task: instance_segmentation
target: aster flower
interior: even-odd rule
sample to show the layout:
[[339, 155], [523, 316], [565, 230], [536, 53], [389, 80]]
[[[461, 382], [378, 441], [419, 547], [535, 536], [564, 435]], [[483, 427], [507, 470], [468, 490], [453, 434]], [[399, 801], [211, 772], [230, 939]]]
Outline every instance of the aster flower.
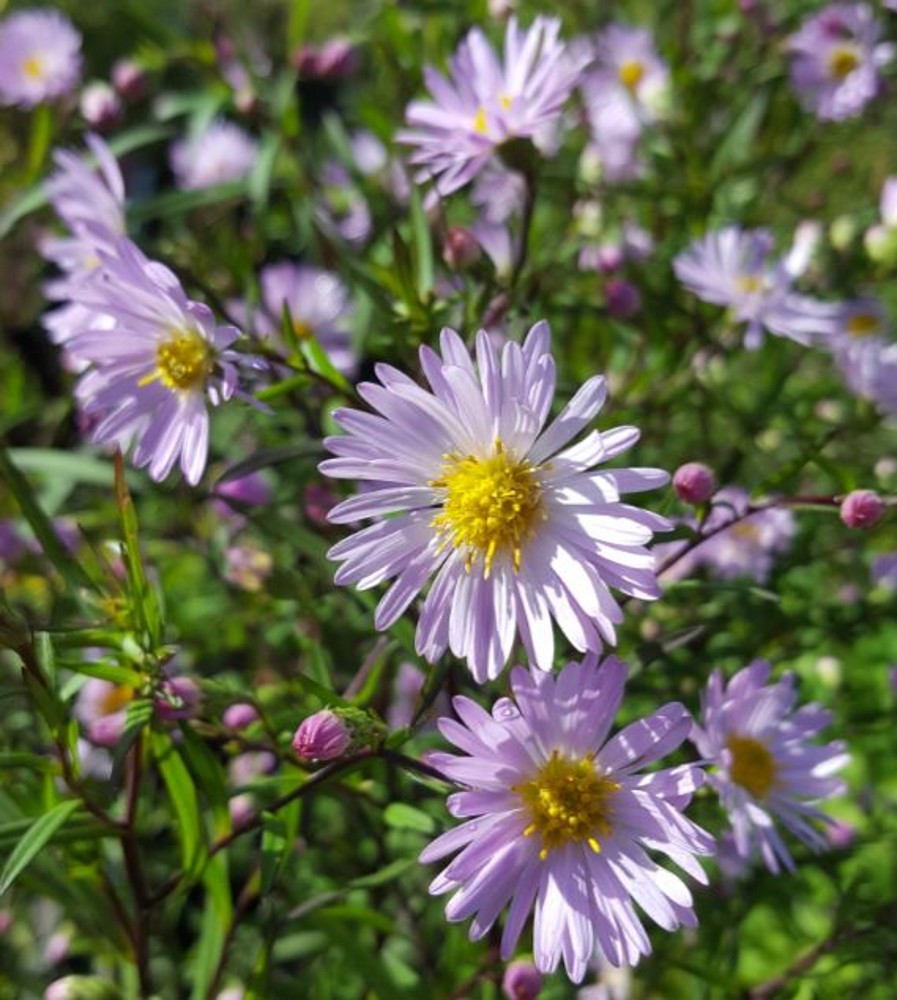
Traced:
[[317, 340], [337, 369], [345, 373], [352, 372], [357, 362], [348, 328], [352, 317], [352, 304], [349, 290], [337, 275], [316, 267], [282, 262], [263, 267], [259, 276], [263, 308], [253, 316], [253, 329], [256, 334], [278, 338], [285, 306], [288, 310], [296, 337], [299, 341], [313, 337]]
[[468, 33], [451, 60], [448, 80], [431, 67], [425, 67], [425, 81], [433, 100], [411, 102], [405, 115], [409, 128], [399, 132], [397, 140], [414, 147], [409, 161], [418, 168], [415, 177], [420, 184], [432, 180], [438, 193], [444, 197], [468, 183], [491, 161], [498, 147], [512, 139], [530, 139], [540, 148], [550, 148], [563, 106], [577, 82], [585, 60], [566, 48], [559, 38], [560, 19], [538, 17], [527, 31], [520, 28], [515, 17], [510, 17], [506, 30], [503, 60], [499, 58], [479, 28]]
[[[690, 552], [692, 566], [706, 565], [716, 577], [726, 580], [748, 575], [762, 584], [770, 576], [776, 555], [787, 550], [796, 531], [793, 513], [785, 507], [770, 507], [745, 516], [750, 504], [749, 492], [735, 486], [729, 486], [718, 491], [714, 497], [714, 505], [703, 527], [704, 532], [713, 535]], [[716, 530], [734, 520], [730, 528]]]
[[702, 725], [695, 725], [691, 737], [701, 756], [717, 765], [708, 773], [708, 783], [717, 791], [732, 823], [737, 853], [748, 859], [758, 850], [767, 868], [775, 874], [783, 867], [793, 871], [794, 862], [775, 824], [776, 820], [815, 851], [827, 848], [827, 840], [810, 821], [831, 822], [814, 804], [844, 792], [844, 782], [833, 776], [849, 762], [842, 742], [821, 745], [811, 741], [831, 721], [831, 714], [813, 702], [795, 710], [796, 693], [793, 674], [786, 674], [780, 681], [768, 683], [771, 666], [758, 659], [739, 671], [726, 685], [720, 670], [713, 671], [703, 700]]
[[607, 738], [623, 695], [626, 668], [614, 657], [599, 666], [594, 655], [579, 663], [569, 663], [558, 677], [517, 667], [511, 674], [512, 699], [500, 698], [490, 714], [463, 696], [452, 702], [460, 721], [440, 719], [440, 732], [466, 755], [433, 754], [429, 762], [465, 789], [448, 798], [449, 812], [467, 821], [437, 838], [419, 858], [426, 864], [461, 851], [429, 887], [432, 894], [454, 893], [445, 910], [450, 922], [474, 917], [469, 936], [476, 941], [487, 933], [506, 904], [510, 905], [501, 940], [502, 959], [511, 956], [530, 911], [534, 910], [533, 945], [536, 966], [543, 972], [554, 971], [562, 957], [569, 978], [581, 981], [597, 946], [613, 965], [633, 965], [652, 948], [633, 902], [665, 930], [697, 925], [690, 892], [678, 876], [657, 864], [647, 851], [662, 853], [702, 883], [707, 880], [695, 856], [712, 852], [712, 838], [682, 814], [704, 775], [699, 767], [688, 764], [644, 774], [640, 770], [679, 747], [693, 722], [683, 706], [673, 702]]
[[783, 258], [773, 258], [773, 239], [770, 232], [763, 229], [743, 230], [736, 226], [727, 226], [702, 237], [674, 259], [674, 271], [681, 282], [705, 301], [729, 307], [736, 322], [746, 323], [745, 346], [753, 349], [762, 343], [764, 330], [806, 344], [823, 340], [834, 331], [839, 307], [794, 292], [791, 286], [809, 261], [804, 235], [800, 234], [790, 254]]
[[584, 78], [581, 86], [587, 113], [591, 115], [593, 109], [608, 100], [618, 97], [625, 99], [637, 118], [644, 123], [656, 120], [663, 108], [669, 84], [669, 72], [665, 62], [658, 56], [651, 30], [613, 22], [599, 34], [596, 42], [594, 67]]
[[170, 152], [170, 160], [179, 189], [194, 190], [243, 179], [252, 169], [258, 153], [258, 144], [250, 135], [234, 123], [217, 118], [203, 132], [190, 138], [173, 143]]
[[78, 331], [70, 340], [72, 351], [92, 364], [77, 386], [76, 395], [88, 418], [98, 418], [91, 435], [94, 443], [114, 445], [124, 450], [134, 444], [132, 460], [137, 467], [149, 466], [150, 477], [158, 481], [166, 478], [177, 460], [189, 484], [197, 484], [205, 467], [208, 449], [207, 400], [214, 405], [231, 397], [236, 387], [236, 370], [225, 350], [239, 334], [235, 327], [218, 325], [208, 307], [189, 300], [175, 275], [161, 264], [148, 260], [133, 243], [124, 237], [116, 243], [114, 256], [100, 252], [101, 266], [95, 276], [81, 285], [79, 302], [112, 324]]
[[48, 8], [34, 8], [15, 12], [0, 21], [0, 103], [28, 108], [67, 94], [76, 87], [81, 71], [81, 37], [68, 18], [58, 11]]
[[888, 352], [890, 324], [887, 311], [881, 300], [873, 296], [862, 296], [856, 299], [842, 303], [836, 334], [832, 339], [830, 345], [836, 364], [850, 390], [861, 397], [875, 399], [879, 393], [883, 376], [887, 371], [884, 361]]
[[365, 590], [395, 576], [396, 580], [376, 608], [375, 627], [387, 629], [407, 608], [430, 577], [436, 577], [422, 607], [416, 638], [417, 651], [433, 663], [448, 647], [457, 656], [466, 658], [478, 682], [497, 676], [507, 661], [518, 630], [532, 662], [549, 671], [554, 658], [553, 618], [578, 651], [595, 650], [615, 641], [614, 625], [623, 618], [609, 587], [646, 600], [658, 597], [652, 557], [645, 547], [653, 532], [667, 530], [666, 519], [621, 502], [619, 494], [656, 488], [668, 479], [657, 469], [593, 469], [633, 445], [640, 435], [632, 426], [591, 432], [577, 444], [568, 443], [596, 417], [607, 395], [604, 377], [589, 379], [555, 420], [545, 427], [556, 384], [548, 324], [540, 321], [530, 331], [523, 345], [506, 343], [500, 354], [484, 330], [477, 335], [475, 364], [458, 334], [446, 328], [441, 333], [442, 357], [425, 345], [419, 355], [431, 392], [387, 364], [375, 368], [381, 384], [361, 383], [358, 392], [377, 414], [342, 409], [333, 416], [348, 434], [324, 442], [337, 457], [323, 462], [320, 470], [331, 476], [373, 481], [374, 487], [337, 505], [328, 516], [334, 524], [374, 518], [377, 522], [333, 546], [328, 556], [343, 563], [335, 577], [337, 584], [353, 583]]
[[824, 120], [840, 120], [856, 116], [880, 92], [882, 82], [879, 70], [893, 59], [895, 46], [881, 41], [882, 30], [870, 5], [865, 3], [834, 3], [807, 19], [789, 41], [788, 46], [792, 55], [791, 80], [802, 106]]

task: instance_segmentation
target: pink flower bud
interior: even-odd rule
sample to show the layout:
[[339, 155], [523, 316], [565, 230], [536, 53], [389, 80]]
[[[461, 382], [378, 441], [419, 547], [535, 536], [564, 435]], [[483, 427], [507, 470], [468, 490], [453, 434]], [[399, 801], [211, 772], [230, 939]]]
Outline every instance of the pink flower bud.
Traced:
[[125, 101], [134, 101], [143, 96], [146, 88], [146, 72], [134, 59], [124, 58], [115, 62], [111, 71], [112, 84]]
[[502, 989], [505, 997], [509, 1000], [536, 1000], [542, 989], [542, 977], [535, 965], [531, 962], [525, 961], [516, 961], [507, 966], [502, 981]]
[[870, 528], [880, 521], [885, 510], [885, 504], [879, 495], [871, 490], [855, 490], [848, 494], [841, 503], [840, 514], [841, 519], [846, 526], [853, 529], [861, 529]]
[[89, 740], [98, 746], [109, 748], [114, 747], [121, 739], [124, 732], [126, 721], [126, 711], [120, 711], [112, 714], [101, 716], [89, 722], [87, 726], [87, 735]]
[[107, 131], [112, 129], [120, 120], [122, 108], [119, 97], [110, 85], [103, 81], [92, 81], [82, 89], [79, 100], [79, 109], [84, 120], [90, 127], [100, 131]]
[[631, 283], [623, 279], [612, 278], [608, 280], [605, 286], [605, 296], [607, 309], [611, 316], [621, 319], [630, 318], [640, 310], [642, 303], [641, 295], [638, 289]]
[[716, 480], [714, 472], [704, 464], [696, 462], [691, 462], [683, 465], [678, 468], [673, 477], [673, 486], [678, 498], [687, 503], [694, 504], [703, 503], [710, 499], [716, 488]]
[[332, 760], [340, 757], [347, 751], [352, 739], [352, 735], [345, 722], [329, 709], [323, 709], [304, 719], [296, 731], [292, 743], [293, 748], [299, 756], [311, 760]]
[[480, 246], [468, 228], [455, 226], [447, 230], [443, 247], [443, 258], [447, 266], [453, 270], [462, 270], [467, 268], [477, 261], [481, 254]]
[[160, 694], [155, 697], [155, 709], [158, 717], [166, 721], [175, 721], [190, 718], [196, 713], [200, 699], [200, 691], [195, 681], [187, 677], [173, 677], [163, 681]]
[[244, 729], [258, 719], [258, 713], [253, 705], [246, 703], [237, 703], [228, 707], [223, 714], [222, 721], [226, 727], [236, 730]]

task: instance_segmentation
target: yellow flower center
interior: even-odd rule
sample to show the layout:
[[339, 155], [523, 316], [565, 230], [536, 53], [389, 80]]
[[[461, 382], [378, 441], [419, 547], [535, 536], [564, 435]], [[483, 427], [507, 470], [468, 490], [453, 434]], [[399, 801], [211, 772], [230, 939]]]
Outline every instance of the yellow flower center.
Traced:
[[134, 689], [127, 685], [113, 685], [99, 701], [99, 713], [103, 716], [111, 715], [119, 711], [131, 702], [134, 696]]
[[297, 340], [302, 341], [312, 339], [313, 335], [313, 331], [311, 327], [303, 321], [294, 318], [292, 325], [293, 332]]
[[503, 94], [499, 98], [499, 102], [503, 110], [509, 111], [513, 102], [513, 98], [507, 95]]
[[732, 780], [747, 790], [754, 798], [763, 799], [778, 780], [776, 763], [771, 753], [763, 743], [751, 737], [744, 737], [733, 734], [728, 739], [727, 746], [731, 754], [732, 760], [729, 771]]
[[539, 834], [541, 841], [540, 858], [544, 859], [549, 853], [571, 842], [585, 842], [596, 853], [600, 852], [599, 836], [608, 836], [613, 832], [610, 820], [612, 815], [611, 802], [613, 795], [620, 789], [620, 785], [597, 772], [593, 759], [571, 760], [555, 751], [533, 779], [511, 789], [519, 795], [532, 820], [523, 832], [526, 837]]
[[732, 537], [745, 541], [757, 543], [760, 541], [759, 531], [755, 524], [748, 520], [741, 520], [731, 527], [730, 532]]
[[23, 72], [26, 77], [32, 80], [38, 80], [43, 76], [44, 72], [43, 60], [37, 55], [32, 54], [25, 59], [22, 65]]
[[854, 71], [860, 64], [859, 56], [855, 48], [848, 46], [841, 46], [833, 50], [829, 57], [829, 71], [832, 78], [838, 81], [842, 81]]
[[645, 68], [643, 64], [637, 60], [630, 60], [621, 64], [618, 71], [618, 77], [621, 84], [630, 91], [634, 91], [642, 80], [645, 73]]
[[159, 379], [170, 390], [192, 390], [203, 384], [213, 368], [213, 358], [210, 345], [198, 332], [187, 330], [173, 332], [172, 336], [158, 345], [156, 353], [156, 368], [151, 374], [140, 380], [140, 387]]
[[878, 331], [879, 327], [879, 321], [877, 317], [869, 313], [858, 313], [850, 317], [847, 323], [847, 331], [850, 336], [854, 338], [862, 338], [870, 335]]
[[488, 127], [485, 108], [483, 106], [479, 106], [475, 115], [473, 124], [473, 128], [475, 132], [481, 135], [486, 135], [488, 131]]
[[468, 573], [479, 558], [484, 562], [484, 578], [488, 577], [496, 554], [510, 553], [515, 569], [520, 567], [523, 547], [544, 515], [539, 481], [532, 466], [504, 450], [501, 440], [497, 438], [494, 455], [487, 458], [447, 455], [439, 478], [428, 483], [431, 487], [446, 491], [442, 511], [434, 517], [431, 526], [444, 536], [444, 543], [468, 549], [467, 567]]
[[742, 293], [749, 294], [754, 294], [762, 290], [764, 282], [762, 277], [758, 275], [745, 275], [737, 279], [737, 287]]

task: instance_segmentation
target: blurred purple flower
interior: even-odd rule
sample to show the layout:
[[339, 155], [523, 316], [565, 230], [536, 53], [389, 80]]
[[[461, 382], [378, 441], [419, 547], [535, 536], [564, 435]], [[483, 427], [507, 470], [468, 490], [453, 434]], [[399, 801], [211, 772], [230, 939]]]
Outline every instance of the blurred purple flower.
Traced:
[[802, 106], [824, 120], [841, 120], [858, 115], [869, 101], [877, 96], [882, 86], [880, 70], [894, 58], [895, 46], [881, 40], [882, 31], [871, 6], [865, 3], [834, 3], [808, 18], [787, 43], [791, 54], [791, 80]]
[[351, 245], [359, 245], [366, 242], [372, 231], [372, 218], [367, 200], [345, 167], [333, 159], [325, 163], [321, 172], [321, 187], [316, 207], [316, 218], [325, 230], [333, 233]]
[[154, 698], [154, 706], [157, 717], [165, 721], [170, 722], [188, 719], [196, 715], [201, 699], [201, 693], [197, 682], [188, 676], [172, 676], [163, 680], [159, 689]]
[[433, 100], [415, 100], [408, 107], [405, 118], [409, 127], [397, 133], [398, 141], [414, 147], [409, 161], [418, 168], [414, 178], [419, 183], [433, 182], [438, 195], [447, 196], [472, 180], [494, 156], [498, 147], [512, 139], [530, 139], [540, 148], [550, 145], [564, 105], [578, 81], [584, 61], [574, 56], [559, 39], [560, 19], [538, 17], [525, 32], [511, 16], [506, 29], [503, 60], [499, 58], [480, 29], [469, 31], [451, 60], [448, 80], [431, 67], [424, 68], [425, 81]]
[[464, 788], [447, 799], [450, 813], [466, 821], [437, 838], [419, 857], [425, 864], [461, 852], [430, 885], [431, 894], [454, 893], [445, 910], [452, 922], [474, 917], [469, 935], [476, 941], [488, 933], [504, 905], [511, 903], [501, 939], [501, 958], [510, 957], [530, 913], [534, 909], [533, 948], [538, 970], [552, 973], [562, 958], [569, 978], [581, 981], [598, 946], [613, 965], [633, 965], [652, 948], [633, 902], [666, 930], [696, 926], [691, 894], [681, 879], [649, 858], [645, 848], [665, 855], [703, 884], [707, 880], [695, 856], [712, 853], [712, 838], [682, 814], [705, 775], [692, 763], [641, 774], [641, 769], [675, 750], [687, 736], [693, 721], [683, 706], [673, 702], [607, 738], [623, 696], [626, 668], [614, 657], [600, 665], [592, 654], [581, 663], [569, 663], [558, 676], [516, 667], [511, 674], [512, 698], [499, 698], [490, 714], [465, 697], [455, 697], [453, 704], [460, 721], [440, 719], [441, 733], [465, 754], [432, 754], [429, 762]]
[[218, 516], [227, 519], [237, 519], [240, 524], [243, 520], [240, 509], [245, 506], [263, 506], [270, 503], [273, 495], [272, 489], [261, 472], [255, 471], [242, 476], [228, 480], [223, 483], [217, 483], [213, 489], [212, 508]]
[[226, 727], [238, 730], [246, 728], [259, 718], [259, 713], [253, 705], [248, 703], [235, 703], [227, 708], [223, 714], [222, 721]]
[[348, 78], [357, 72], [359, 63], [358, 52], [352, 42], [345, 38], [336, 37], [326, 40], [322, 45], [303, 45], [291, 56], [291, 61], [299, 77], [304, 80], [336, 80]]
[[97, 746], [112, 747], [118, 743], [124, 732], [127, 708], [136, 694], [132, 687], [89, 676], [78, 693], [74, 708], [75, 718], [82, 723], [87, 738]]
[[[653, 36], [649, 29], [613, 22], [599, 34], [596, 41], [594, 66], [585, 76], [581, 85], [586, 111], [592, 121], [592, 114], [600, 111], [600, 106], [608, 102], [624, 101], [638, 121], [643, 124], [654, 121], [660, 114], [666, 101], [669, 84], [669, 72], [666, 64], [658, 55]], [[596, 135], [601, 130], [594, 127], [593, 131]]]
[[726, 685], [720, 670], [713, 671], [703, 699], [702, 725], [695, 724], [691, 737], [702, 757], [716, 765], [708, 774], [708, 784], [716, 790], [733, 826], [737, 853], [748, 859], [758, 850], [767, 868], [774, 873], [796, 867], [775, 825], [776, 820], [814, 850], [824, 850], [828, 840], [808, 821], [832, 822], [813, 803], [843, 793], [845, 783], [833, 776], [850, 760], [841, 741], [820, 745], [810, 741], [830, 722], [831, 714], [813, 702], [794, 710], [796, 694], [793, 674], [787, 674], [776, 683], [768, 683], [771, 667], [766, 661], [756, 660], [738, 672]]
[[79, 303], [112, 320], [111, 330], [106, 326], [78, 331], [70, 340], [72, 351], [93, 365], [82, 377], [75, 392], [88, 417], [95, 415], [101, 418], [92, 431], [92, 441], [125, 449], [134, 444], [133, 463], [138, 467], [149, 466], [150, 477], [158, 481], [165, 479], [178, 459], [186, 480], [193, 486], [199, 482], [207, 461], [209, 424], [206, 401], [215, 405], [233, 396], [238, 376], [226, 349], [239, 334], [235, 327], [218, 325], [207, 306], [189, 300], [175, 275], [161, 264], [148, 260], [130, 240], [122, 239], [115, 244], [115, 256], [100, 252], [102, 264], [97, 273], [79, 287]]
[[81, 36], [64, 14], [51, 8], [30, 8], [10, 14], [0, 22], [0, 104], [29, 108], [69, 93], [75, 88], [81, 73]]
[[188, 139], [179, 140], [172, 144], [170, 152], [171, 165], [179, 188], [186, 190], [194, 190], [243, 179], [253, 169], [258, 153], [258, 144], [250, 135], [234, 123], [219, 118], [207, 125], [204, 131]]
[[705, 301], [730, 307], [735, 321], [746, 323], [745, 346], [754, 349], [762, 343], [764, 330], [806, 344], [823, 341], [836, 330], [840, 306], [795, 293], [792, 289], [793, 282], [810, 261], [807, 245], [812, 237], [805, 230], [798, 233], [795, 246], [787, 257], [773, 259], [773, 235], [765, 229], [743, 230], [736, 226], [727, 226], [703, 236], [674, 259], [674, 271], [681, 282]]
[[227, 581], [249, 593], [259, 593], [273, 570], [273, 559], [270, 553], [255, 544], [230, 545], [224, 553], [225, 566], [223, 575]]
[[596, 417], [606, 398], [606, 382], [600, 375], [589, 379], [552, 423], [545, 427], [555, 390], [555, 369], [547, 323], [534, 324], [522, 345], [507, 342], [500, 354], [483, 330], [476, 337], [476, 364], [458, 334], [447, 328], [441, 332], [442, 356], [425, 345], [419, 355], [430, 391], [389, 365], [376, 366], [380, 384], [361, 383], [357, 391], [378, 414], [343, 409], [333, 415], [347, 433], [324, 441], [335, 457], [321, 463], [321, 471], [333, 477], [375, 481], [376, 488], [345, 500], [329, 513], [335, 525], [372, 517], [376, 522], [333, 546], [328, 557], [342, 563], [334, 580], [366, 589], [396, 578], [375, 611], [375, 627], [385, 630], [405, 611], [431, 577], [435, 578], [422, 607], [417, 630], [417, 651], [432, 663], [448, 649], [465, 659], [479, 683], [497, 677], [506, 663], [518, 631], [533, 663], [550, 671], [554, 656], [553, 618], [576, 649], [585, 652], [615, 641], [615, 626], [623, 617], [609, 587], [646, 600], [658, 596], [653, 558], [645, 547], [654, 532], [668, 529], [664, 518], [621, 502], [620, 493], [652, 490], [668, 480], [662, 469], [594, 469], [636, 443], [638, 431], [630, 426], [591, 432], [577, 444], [568, 444]]
[[871, 570], [871, 578], [874, 585], [887, 587], [897, 592], [897, 552], [879, 554], [873, 558]]

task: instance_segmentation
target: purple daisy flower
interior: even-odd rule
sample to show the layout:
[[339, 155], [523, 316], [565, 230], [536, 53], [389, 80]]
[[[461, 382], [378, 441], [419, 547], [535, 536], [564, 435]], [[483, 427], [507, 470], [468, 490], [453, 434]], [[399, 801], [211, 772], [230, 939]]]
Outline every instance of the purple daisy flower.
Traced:
[[349, 290], [337, 275], [317, 267], [281, 262], [263, 267], [259, 276], [263, 308], [253, 316], [253, 328], [258, 335], [278, 338], [285, 307], [289, 310], [294, 332], [298, 340], [314, 337], [320, 344], [336, 368], [347, 374], [356, 367], [357, 358], [351, 344], [351, 336], [347, 328], [351, 322], [352, 304]]
[[100, 327], [88, 327], [72, 335], [71, 350], [92, 365], [79, 381], [75, 395], [88, 418], [97, 418], [91, 434], [94, 443], [114, 445], [124, 451], [134, 442], [133, 463], [139, 467], [149, 466], [150, 477], [158, 481], [167, 477], [177, 459], [189, 484], [199, 483], [207, 460], [209, 427], [206, 403], [216, 404], [231, 397], [236, 387], [236, 371], [225, 350], [239, 334], [235, 327], [218, 325], [208, 307], [189, 300], [175, 275], [161, 264], [148, 260], [134, 244], [122, 237], [111, 256], [100, 251], [101, 266], [94, 276], [80, 285], [80, 303], [104, 321]]
[[757, 849], [769, 871], [794, 870], [794, 863], [776, 827], [775, 819], [814, 850], [824, 850], [829, 842], [809, 821], [832, 822], [813, 803], [843, 793], [845, 783], [833, 776], [850, 760], [841, 741], [822, 745], [811, 741], [831, 720], [831, 713], [813, 702], [794, 710], [796, 696], [794, 676], [789, 673], [776, 683], [768, 683], [771, 667], [766, 661], [756, 660], [738, 672], [726, 685], [720, 670], [713, 671], [703, 699], [702, 726], [695, 724], [691, 737], [701, 755], [717, 766], [708, 773], [708, 783], [717, 791], [732, 823], [737, 853], [749, 859]]
[[395, 576], [396, 580], [377, 606], [374, 622], [378, 630], [390, 627], [432, 577], [436, 577], [422, 605], [416, 640], [417, 651], [433, 663], [448, 649], [467, 660], [478, 682], [497, 676], [506, 663], [518, 630], [532, 663], [550, 671], [555, 653], [552, 618], [581, 653], [615, 641], [614, 625], [623, 617], [609, 587], [651, 600], [659, 596], [652, 554], [645, 547], [654, 532], [669, 530], [665, 519], [621, 502], [620, 493], [653, 489], [667, 482], [667, 473], [656, 469], [593, 469], [633, 445], [640, 434], [631, 426], [591, 432], [577, 444], [567, 445], [598, 413], [607, 395], [604, 377], [589, 379], [554, 421], [545, 428], [556, 385], [548, 324], [540, 321], [530, 331], [523, 344], [506, 343], [500, 354], [484, 330], [476, 338], [476, 365], [458, 334], [446, 328], [441, 333], [442, 356], [424, 345], [419, 352], [430, 392], [391, 366], [380, 364], [375, 370], [381, 384], [361, 383], [357, 391], [376, 413], [336, 410], [333, 418], [349, 433], [324, 440], [336, 457], [321, 463], [320, 470], [331, 476], [373, 481], [374, 487], [337, 505], [328, 516], [334, 524], [375, 517], [376, 522], [332, 547], [328, 557], [343, 562], [334, 580], [367, 589]]
[[191, 138], [173, 143], [170, 152], [170, 161], [179, 189], [194, 190], [243, 179], [253, 167], [258, 153], [258, 144], [250, 135], [234, 123], [217, 118], [203, 132]]
[[833, 332], [838, 314], [838, 306], [792, 292], [792, 284], [809, 262], [805, 234], [799, 233], [792, 250], [785, 258], [773, 259], [773, 235], [766, 229], [743, 230], [736, 226], [727, 226], [707, 234], [674, 259], [674, 272], [683, 284], [705, 301], [730, 307], [735, 321], [746, 323], [745, 346], [754, 349], [762, 343], [764, 330], [806, 344], [823, 340]]
[[588, 113], [605, 102], [619, 96], [626, 100], [640, 122], [647, 123], [655, 120], [663, 109], [669, 85], [669, 72], [665, 62], [659, 58], [650, 30], [619, 23], [614, 23], [607, 26], [597, 37], [595, 67], [581, 82], [585, 106]]
[[707, 879], [695, 856], [712, 853], [712, 838], [682, 814], [705, 777], [700, 767], [690, 763], [645, 774], [640, 769], [676, 749], [688, 735], [692, 720], [684, 706], [673, 702], [606, 739], [623, 696], [626, 668], [614, 657], [599, 666], [594, 655], [579, 663], [569, 663], [558, 676], [515, 668], [511, 676], [512, 699], [500, 698], [490, 714], [464, 696], [452, 701], [460, 722], [444, 718], [438, 724], [443, 735], [466, 755], [432, 754], [429, 762], [466, 789], [448, 797], [449, 812], [468, 821], [438, 837], [419, 857], [424, 864], [461, 852], [430, 885], [431, 894], [454, 893], [445, 910], [450, 922], [474, 916], [469, 936], [479, 940], [490, 930], [504, 905], [511, 903], [500, 944], [503, 960], [511, 956], [530, 911], [534, 910], [533, 945], [535, 963], [542, 972], [553, 972], [562, 958], [569, 978], [581, 981], [597, 948], [614, 965], [633, 965], [652, 948], [633, 902], [665, 930], [696, 926], [691, 894], [679, 877], [656, 863], [647, 851], [662, 853], [701, 883]]
[[30, 108], [69, 93], [75, 88], [81, 73], [81, 37], [68, 18], [58, 11], [48, 8], [34, 8], [13, 13], [0, 22], [0, 103]]
[[432, 180], [439, 195], [445, 196], [464, 186], [491, 160], [497, 148], [511, 139], [530, 139], [540, 148], [550, 147], [564, 105], [578, 81], [585, 60], [568, 49], [559, 39], [560, 19], [537, 17], [528, 30], [521, 29], [512, 15], [507, 25], [503, 61], [497, 55], [480, 29], [470, 31], [451, 60], [449, 80], [429, 66], [424, 69], [425, 80], [433, 101], [412, 101], [405, 114], [409, 128], [398, 132], [398, 141], [416, 147], [409, 161], [418, 168], [415, 177], [420, 184]]
[[791, 80], [802, 106], [824, 120], [841, 120], [858, 115], [869, 101], [877, 96], [882, 84], [880, 69], [892, 60], [895, 50], [893, 45], [881, 41], [881, 28], [870, 5], [863, 3], [834, 3], [809, 18], [789, 40], [788, 46], [792, 55]]
[[842, 304], [838, 329], [830, 344], [836, 364], [850, 390], [859, 396], [875, 399], [883, 368], [882, 360], [888, 346], [890, 325], [887, 311], [882, 301], [874, 296], [863, 296]]

